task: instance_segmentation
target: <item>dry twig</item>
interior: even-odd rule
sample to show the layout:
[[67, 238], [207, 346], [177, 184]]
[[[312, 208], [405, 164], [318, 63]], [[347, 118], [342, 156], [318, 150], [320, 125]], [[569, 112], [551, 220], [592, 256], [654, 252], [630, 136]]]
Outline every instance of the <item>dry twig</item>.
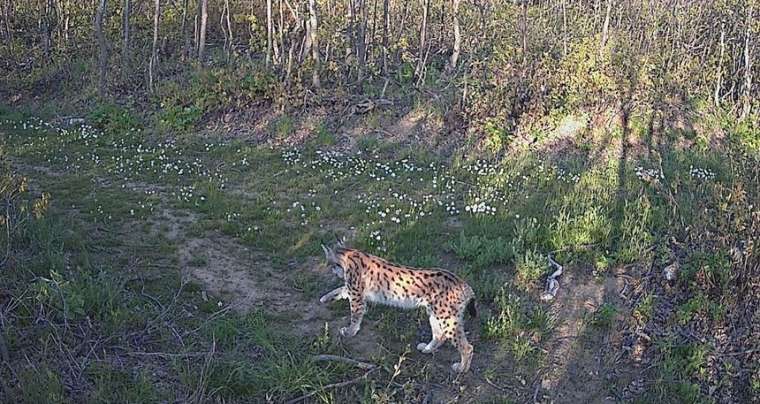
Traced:
[[364, 379], [370, 374], [375, 371], [379, 369], [379, 367], [374, 367], [366, 372], [361, 376], [350, 380], [338, 383], [330, 384], [322, 387], [309, 393], [288, 401], [284, 404], [293, 404], [298, 403], [322, 391], [334, 388], [338, 388], [347, 386], [358, 383]]
[[346, 363], [353, 366], [366, 370], [375, 368], [377, 366], [370, 363], [358, 361], [350, 358], [334, 355], [323, 354], [325, 355], [317, 355], [313, 357], [315, 361], [333, 361]]

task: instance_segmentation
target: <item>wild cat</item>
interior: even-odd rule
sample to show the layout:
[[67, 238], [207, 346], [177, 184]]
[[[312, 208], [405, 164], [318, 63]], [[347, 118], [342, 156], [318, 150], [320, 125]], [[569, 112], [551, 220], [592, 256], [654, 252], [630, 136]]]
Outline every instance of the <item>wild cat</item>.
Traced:
[[417, 349], [424, 353], [431, 353], [448, 340], [457, 348], [460, 354], [460, 362], [452, 364], [452, 369], [457, 372], [466, 372], [470, 366], [474, 347], [467, 341], [464, 328], [464, 312], [466, 307], [472, 316], [477, 316], [473, 289], [464, 281], [452, 273], [441, 269], [422, 269], [393, 264], [383, 259], [355, 249], [340, 247], [332, 249], [322, 245], [328, 264], [336, 275], [345, 281], [345, 285], [330, 292], [321, 297], [319, 302], [324, 303], [348, 298], [351, 313], [349, 326], [340, 329], [341, 336], [352, 337], [359, 331], [368, 301], [405, 308], [426, 307], [433, 335], [431, 342], [418, 344]]

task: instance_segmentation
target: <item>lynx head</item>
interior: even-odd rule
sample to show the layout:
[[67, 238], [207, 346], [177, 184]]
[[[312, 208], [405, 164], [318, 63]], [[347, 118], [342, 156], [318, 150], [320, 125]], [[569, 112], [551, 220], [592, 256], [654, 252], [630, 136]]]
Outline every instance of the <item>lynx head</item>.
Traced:
[[[325, 254], [328, 266], [332, 271], [335, 275], [342, 279], [344, 278], [344, 271], [341, 265], [340, 259], [338, 257], [334, 249], [329, 248], [323, 244], [320, 244]], [[341, 244], [338, 245], [340, 248]]]

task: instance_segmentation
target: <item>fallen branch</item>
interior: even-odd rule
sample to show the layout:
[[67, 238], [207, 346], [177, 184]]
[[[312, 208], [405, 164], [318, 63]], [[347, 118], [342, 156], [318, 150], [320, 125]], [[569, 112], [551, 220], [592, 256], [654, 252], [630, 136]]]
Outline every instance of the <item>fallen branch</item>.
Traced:
[[354, 379], [338, 383], [330, 384], [309, 393], [286, 402], [285, 404], [293, 404], [298, 403], [306, 399], [315, 395], [320, 392], [328, 389], [337, 388], [348, 386], [359, 382], [367, 377], [371, 373], [379, 369], [379, 367], [374, 367], [366, 372], [361, 376]]
[[317, 362], [324, 361], [333, 361], [346, 363], [353, 366], [363, 369], [375, 369], [376, 365], [369, 363], [359, 361], [349, 358], [339, 356], [335, 355], [317, 355], [312, 358]]
[[208, 355], [208, 352], [198, 352], [176, 353], [150, 352], [127, 352], [123, 355], [132, 356], [150, 356], [166, 358], [177, 358], [200, 357], [204, 357]]

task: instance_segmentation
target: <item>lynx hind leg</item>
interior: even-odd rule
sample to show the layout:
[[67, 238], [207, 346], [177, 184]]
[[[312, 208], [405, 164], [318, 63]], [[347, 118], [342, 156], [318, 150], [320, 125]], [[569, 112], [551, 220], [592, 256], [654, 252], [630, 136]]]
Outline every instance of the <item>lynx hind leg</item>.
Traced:
[[459, 352], [460, 354], [460, 362], [454, 363], [451, 368], [456, 372], [463, 373], [469, 371], [473, 353], [473, 347], [467, 340], [463, 324], [461, 320], [457, 325], [452, 342]]
[[443, 344], [446, 340], [443, 329], [444, 327], [444, 323], [434, 315], [431, 312], [429, 320], [431, 326], [432, 336], [432, 340], [428, 343], [419, 343], [416, 348], [423, 353], [432, 353]]

